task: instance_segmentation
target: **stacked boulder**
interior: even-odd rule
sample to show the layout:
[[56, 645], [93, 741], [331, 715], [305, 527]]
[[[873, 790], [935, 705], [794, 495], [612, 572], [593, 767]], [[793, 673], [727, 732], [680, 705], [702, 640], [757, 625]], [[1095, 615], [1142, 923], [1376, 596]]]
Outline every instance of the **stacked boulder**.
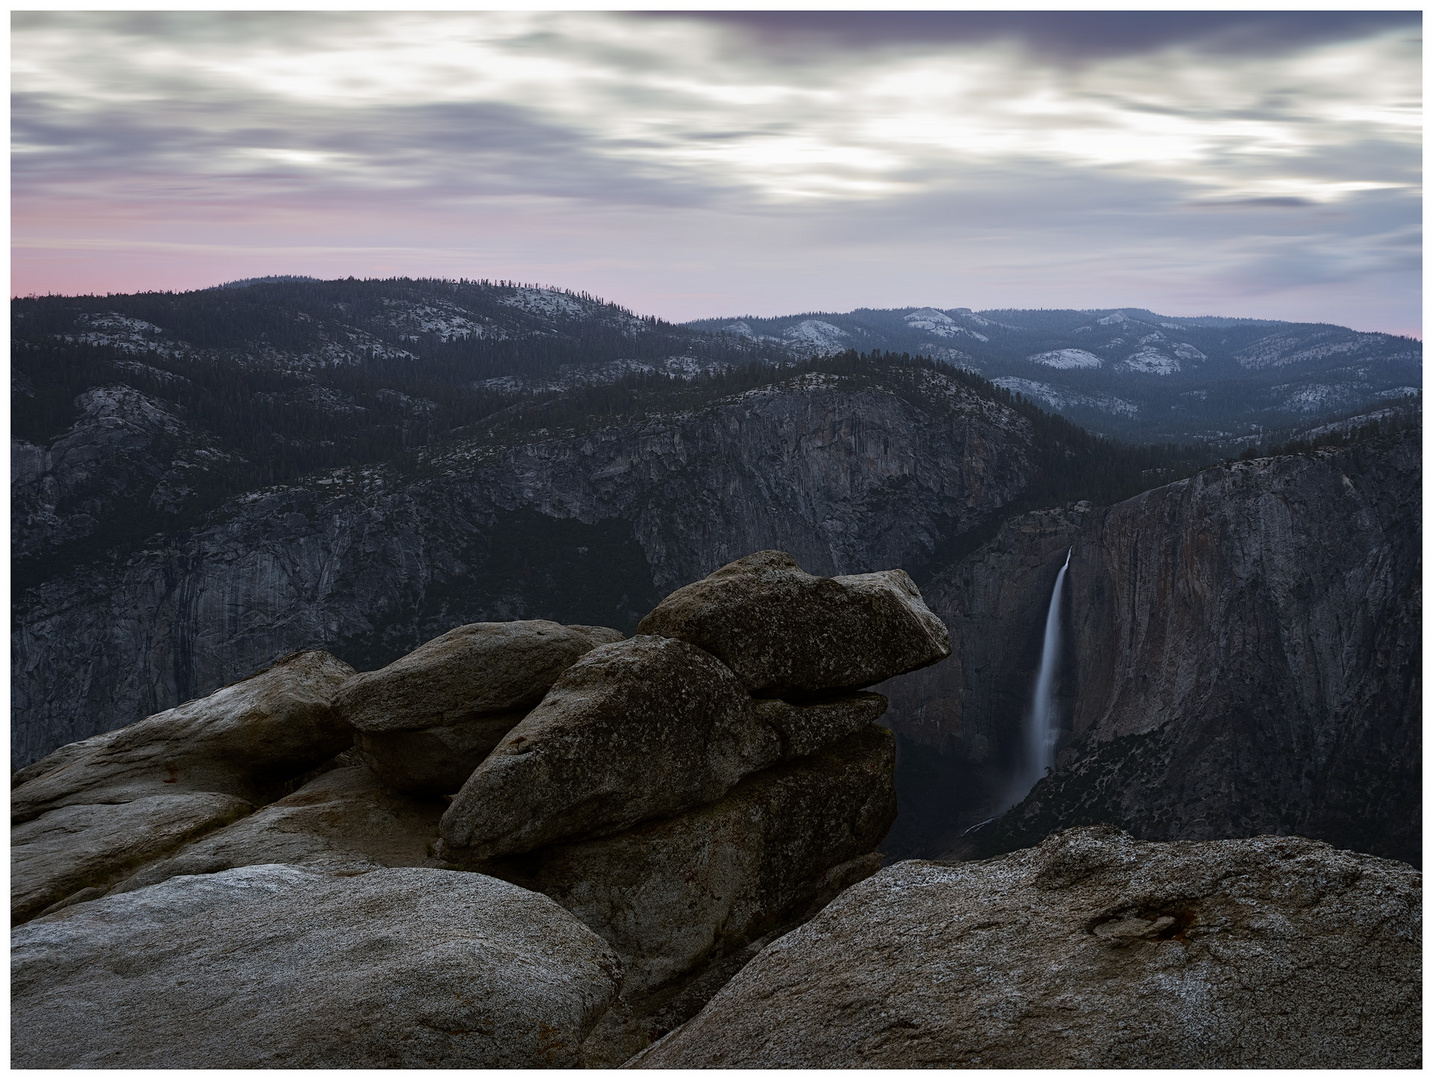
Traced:
[[[784, 552], [759, 552], [669, 596], [626, 641], [616, 630], [538, 621], [461, 626], [378, 671], [357, 674], [328, 653], [301, 653], [246, 681], [123, 729], [63, 748], [12, 778], [12, 919], [26, 923], [12, 937], [15, 1064], [39, 1066], [459, 1066], [616, 1064], [692, 1014], [744, 959], [880, 866], [875, 848], [895, 817], [892, 736], [874, 724], [886, 702], [861, 688], [949, 655], [946, 632], [901, 570], [831, 579], [807, 575]], [[292, 973], [307, 955], [330, 972], [299, 993]], [[313, 1016], [277, 1038], [288, 999]], [[258, 941], [239, 967], [202, 960], [227, 955], [243, 941]], [[424, 993], [401, 989], [428, 967], [439, 973]], [[210, 943], [190, 939], [217, 921], [230, 928]], [[154, 956], [129, 976], [119, 955]], [[116, 1022], [87, 1024], [97, 1010]], [[465, 962], [475, 981], [461, 992]]]
[[784, 552], [763, 552], [738, 561], [671, 595], [642, 621], [633, 639], [594, 648], [560, 676], [541, 703], [509, 731], [468, 779], [442, 818], [437, 854], [446, 860], [524, 885], [559, 901], [612, 944], [628, 965], [623, 997], [630, 1025], [603, 1031], [606, 1045], [592, 1060], [615, 1064], [660, 1033], [647, 1005], [650, 997], [748, 943], [791, 927], [881, 865], [876, 847], [896, 817], [893, 738], [875, 724], [885, 700], [859, 688], [942, 659], [950, 651], [944, 626], [926, 609], [910, 579], [901, 570], [828, 579], [805, 574]]

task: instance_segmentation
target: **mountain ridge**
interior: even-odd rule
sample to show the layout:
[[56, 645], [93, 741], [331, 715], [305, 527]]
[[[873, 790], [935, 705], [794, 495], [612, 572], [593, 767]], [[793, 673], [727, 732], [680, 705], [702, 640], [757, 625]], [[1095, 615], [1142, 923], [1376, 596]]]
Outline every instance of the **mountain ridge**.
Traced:
[[1267, 440], [1272, 430], [1299, 424], [1303, 418], [1375, 407], [1379, 402], [1421, 392], [1421, 342], [1397, 335], [1355, 331], [1332, 324], [1208, 316], [1165, 316], [1140, 308], [1062, 309], [992, 309], [900, 307], [755, 318], [695, 320], [684, 325], [751, 341], [785, 346], [808, 354], [839, 347], [896, 351], [930, 356], [977, 372], [1101, 433], [1141, 441], [1201, 441], [1251, 444]]

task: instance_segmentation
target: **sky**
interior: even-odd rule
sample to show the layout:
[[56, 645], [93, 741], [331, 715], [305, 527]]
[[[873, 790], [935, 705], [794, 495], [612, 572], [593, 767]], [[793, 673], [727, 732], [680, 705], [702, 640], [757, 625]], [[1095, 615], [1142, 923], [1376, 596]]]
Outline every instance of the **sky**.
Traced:
[[266, 274], [495, 278], [579, 289], [668, 320], [892, 307], [1144, 307], [1168, 315], [1224, 315], [1327, 322], [1421, 337], [1421, 13], [969, 12], [650, 13], [550, 12], [12, 12], [11, 295], [191, 289]]

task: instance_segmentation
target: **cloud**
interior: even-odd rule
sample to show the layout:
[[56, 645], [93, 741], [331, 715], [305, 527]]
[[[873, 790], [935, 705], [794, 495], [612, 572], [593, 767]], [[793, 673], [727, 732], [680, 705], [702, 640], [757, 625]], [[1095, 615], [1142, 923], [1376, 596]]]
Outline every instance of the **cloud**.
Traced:
[[[716, 267], [770, 283], [779, 310], [804, 251], [813, 283], [878, 267], [941, 267], [941, 244], [999, 266], [1009, 285], [1060, 291], [1052, 266], [1076, 268], [1090, 287], [1229, 280], [1231, 296], [1248, 296], [1251, 273], [1273, 288], [1402, 272], [1383, 239], [1421, 221], [1421, 17], [1416, 13], [675, 13], [15, 13], [12, 18], [12, 208], [18, 284], [46, 238], [110, 252], [124, 230], [182, 230], [209, 253], [229, 221], [242, 220], [255, 242], [288, 252], [296, 222], [323, 252], [393, 250], [443, 263], [443, 237], [473, 256], [530, 258], [558, 281], [565, 251], [574, 272], [607, 274], [656, 257], [694, 281], [684, 292], [714, 294]], [[752, 274], [755, 259], [784, 270]], [[953, 289], [958, 269], [938, 269]]]
[[[479, 136], [500, 152], [517, 144], [559, 141], [598, 199], [618, 174], [766, 199], [881, 198], [908, 192], [914, 176], [995, 160], [1029, 160], [1064, 169], [1133, 169], [1176, 175], [1229, 199], [1228, 173], [1364, 138], [1371, 128], [1416, 159], [1422, 122], [1415, 65], [1396, 63], [1407, 42], [1386, 33], [1322, 44], [1333, 26], [1379, 29], [1408, 20], [1209, 16], [1145, 18], [1136, 14], [978, 16], [932, 13], [885, 17], [869, 13], [677, 17], [434, 15], [427, 16], [231, 15], [220, 19], [226, 38], [196, 13], [98, 17], [87, 35], [79, 15], [48, 21], [24, 20], [24, 50], [17, 53], [15, 108], [25, 122], [28, 102], [47, 100], [70, 129], [57, 142], [38, 139], [40, 120], [25, 131], [27, 165], [50, 150], [67, 158], [77, 143], [115, 155], [105, 138], [120, 110], [134, 151], [152, 147], [170, 170], [190, 145], [198, 172], [211, 165], [214, 137], [226, 138], [235, 153], [276, 121], [307, 137], [331, 130], [351, 149], [432, 136], [425, 150], [435, 170], [472, 155]], [[839, 57], [822, 50], [799, 72], [728, 55], [733, 42], [771, 24], [777, 39], [799, 27], [825, 38], [901, 44], [917, 28], [950, 22], [955, 31], [928, 34], [896, 63], [883, 50]], [[1282, 25], [1291, 40], [1314, 39], [1324, 51], [1181, 61], [1147, 53], [1153, 43], [1187, 52], [1237, 25], [1252, 33]], [[1071, 35], [1071, 41], [1115, 41], [1077, 71], [1029, 60], [1030, 42]], [[454, 144], [443, 129], [442, 110], [471, 117], [472, 135]], [[358, 157], [383, 175], [381, 154]], [[335, 176], [353, 170], [335, 158]]]
[[1265, 197], [1195, 200], [1187, 204], [1191, 209], [1206, 210], [1273, 209], [1292, 209], [1314, 207], [1319, 205], [1316, 200], [1294, 196], [1265, 196]]
[[1419, 36], [1422, 18], [1418, 12], [1193, 12], [1189, 11], [1023, 12], [1000, 11], [808, 12], [774, 12], [640, 13], [633, 19], [691, 21], [736, 30], [744, 46], [786, 61], [825, 54], [923, 50], [1015, 42], [1038, 61], [1066, 65], [1180, 49], [1222, 55], [1275, 56], [1330, 43], [1338, 43], [1390, 32]]

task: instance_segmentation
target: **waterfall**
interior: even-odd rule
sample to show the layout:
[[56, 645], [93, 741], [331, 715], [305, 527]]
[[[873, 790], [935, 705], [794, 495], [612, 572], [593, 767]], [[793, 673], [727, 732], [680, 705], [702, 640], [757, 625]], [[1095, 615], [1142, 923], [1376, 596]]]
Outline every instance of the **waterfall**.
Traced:
[[1054, 689], [1055, 679], [1061, 654], [1061, 615], [1063, 586], [1071, 555], [1071, 548], [1055, 580], [1045, 625], [1041, 656], [1032, 703], [1026, 720], [1024, 755], [1013, 784], [1008, 805], [1012, 806], [1019, 802], [1054, 764], [1058, 727]]

